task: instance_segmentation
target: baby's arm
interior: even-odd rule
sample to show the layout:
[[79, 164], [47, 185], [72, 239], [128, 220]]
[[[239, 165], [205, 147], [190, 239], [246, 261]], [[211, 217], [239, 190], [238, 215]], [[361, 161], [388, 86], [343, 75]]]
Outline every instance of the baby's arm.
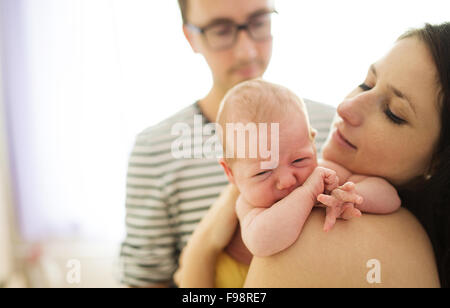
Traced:
[[237, 215], [239, 219], [242, 231], [242, 238], [247, 247], [253, 255], [263, 257], [275, 254], [285, 249], [294, 243], [298, 237], [308, 216], [316, 202], [317, 196], [326, 189], [331, 190], [337, 187], [338, 180], [334, 171], [324, 168], [318, 167], [311, 175], [305, 183], [283, 199], [274, 204], [269, 208], [257, 208], [249, 204], [241, 197], [237, 200], [236, 209]]
[[360, 216], [359, 210], [369, 213], [373, 213], [384, 214], [393, 212], [400, 207], [401, 202], [396, 190], [389, 182], [381, 178], [358, 175], [354, 175], [345, 168], [333, 162], [322, 160], [319, 165], [335, 170], [339, 178], [341, 186], [332, 191], [329, 196], [322, 194], [317, 199], [327, 206], [327, 217], [324, 230], [328, 231], [333, 226], [336, 219], [340, 217], [345, 219]]
[[356, 185], [354, 191], [338, 191], [336, 195], [340, 195], [342, 200], [343, 199], [351, 200], [351, 195], [360, 195], [363, 199], [362, 203], [356, 204], [354, 205], [361, 211], [369, 213], [384, 214], [391, 213], [397, 210], [401, 206], [401, 201], [395, 188], [387, 181], [382, 178], [359, 175], [354, 175], [345, 168], [333, 162], [324, 160], [320, 162], [321, 166], [334, 170], [337, 174], [339, 178], [339, 185], [342, 185], [347, 182], [352, 182]]
[[355, 183], [355, 192], [363, 197], [363, 202], [356, 207], [365, 213], [387, 214], [396, 211], [401, 205], [401, 201], [395, 188], [387, 181], [378, 177], [371, 177], [358, 175], [354, 175], [349, 177], [348, 181]]

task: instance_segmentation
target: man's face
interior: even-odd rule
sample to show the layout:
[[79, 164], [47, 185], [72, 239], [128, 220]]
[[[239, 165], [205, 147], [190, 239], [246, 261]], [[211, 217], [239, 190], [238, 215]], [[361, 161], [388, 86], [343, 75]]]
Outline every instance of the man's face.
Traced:
[[[262, 40], [256, 40], [252, 39], [247, 31], [238, 31], [237, 38], [235, 44], [228, 48], [218, 50], [211, 47], [204, 35], [191, 30], [185, 27], [185, 32], [195, 52], [201, 53], [206, 60], [212, 72], [214, 83], [215, 86], [227, 90], [231, 88], [235, 85], [245, 80], [261, 77], [264, 73], [270, 60], [272, 51], [272, 37]], [[223, 22], [233, 22], [237, 24], [244, 24], [248, 22], [250, 17], [257, 15], [262, 12], [269, 12], [273, 10], [273, 1], [267, 0], [217, 0], [213, 1], [209, 0], [189, 0], [187, 19], [190, 24], [201, 28]], [[219, 31], [215, 34], [221, 35]]]

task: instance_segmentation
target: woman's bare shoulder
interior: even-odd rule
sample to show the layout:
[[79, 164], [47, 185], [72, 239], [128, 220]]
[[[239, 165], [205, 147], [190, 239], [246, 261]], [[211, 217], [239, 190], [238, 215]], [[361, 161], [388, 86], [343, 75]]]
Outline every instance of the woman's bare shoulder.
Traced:
[[361, 217], [350, 221], [339, 221], [329, 233], [322, 232], [325, 213], [323, 209], [314, 209], [305, 225], [299, 238], [291, 247], [276, 255], [268, 258], [254, 258], [247, 278], [246, 287], [439, 287], [439, 281], [432, 248], [426, 233], [418, 221], [409, 211], [402, 209], [392, 214], [386, 215], [373, 215], [365, 214]]

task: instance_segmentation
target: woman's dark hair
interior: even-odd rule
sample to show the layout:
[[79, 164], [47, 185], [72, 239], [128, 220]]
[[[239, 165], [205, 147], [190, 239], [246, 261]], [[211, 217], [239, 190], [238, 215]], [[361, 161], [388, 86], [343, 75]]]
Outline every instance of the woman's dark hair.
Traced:
[[408, 188], [398, 189], [402, 198], [404, 206], [412, 212], [419, 220], [427, 231], [433, 246], [442, 287], [450, 287], [450, 22], [437, 25], [426, 24], [423, 28], [410, 30], [400, 37], [399, 41], [406, 38], [417, 38], [427, 46], [434, 61], [437, 71], [436, 81], [440, 89], [438, 102], [441, 115], [441, 128], [440, 135], [433, 154], [428, 177], [427, 175]]

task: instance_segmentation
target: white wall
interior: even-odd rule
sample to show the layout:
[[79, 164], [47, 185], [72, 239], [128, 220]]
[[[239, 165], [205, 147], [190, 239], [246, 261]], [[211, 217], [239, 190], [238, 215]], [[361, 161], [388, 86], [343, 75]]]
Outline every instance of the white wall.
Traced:
[[[20, 211], [19, 215], [22, 235], [29, 240], [40, 240], [50, 237], [81, 236], [91, 239], [119, 240], [124, 232], [125, 178], [129, 153], [137, 133], [205, 95], [211, 84], [210, 72], [201, 56], [193, 54], [181, 31], [181, 22], [176, 1], [122, 0], [2, 0], [4, 4], [4, 19], [8, 19], [8, 61], [7, 65], [8, 97], [13, 103], [9, 112], [13, 142], [16, 188]], [[397, 37], [409, 27], [419, 25], [426, 21], [437, 22], [448, 20], [449, 0], [412, 0], [346, 1], [320, 0], [311, 1], [277, 0], [277, 8], [280, 13], [275, 34], [274, 55], [266, 78], [287, 86], [303, 97], [337, 106], [346, 93], [361, 83], [370, 64], [385, 53]]]
[[[211, 84], [208, 68], [201, 56], [193, 54], [183, 36], [176, 1], [122, 0], [1, 0], [3, 22], [8, 21], [5, 55], [9, 57], [4, 78], [8, 83], [8, 97], [14, 104], [9, 112], [11, 131], [14, 135], [16, 193], [20, 202], [21, 235], [29, 240], [50, 238], [82, 235], [86, 238], [115, 241], [121, 239], [124, 229], [125, 181], [127, 161], [135, 135], [144, 128], [159, 121], [205, 94]], [[278, 0], [277, 5], [280, 15], [276, 33], [273, 59], [266, 77], [270, 80], [286, 85], [304, 97], [334, 105], [351, 89], [360, 83], [369, 65], [386, 51], [398, 35], [408, 28], [426, 22], [441, 22], [449, 19], [450, 4], [449, 0], [414, 0], [346, 1], [320, 0], [310, 1]], [[115, 252], [97, 252], [90, 249], [66, 248], [67, 243], [56, 252], [51, 248], [43, 252], [65, 262], [64, 250], [69, 257], [107, 263]], [[0, 279], [9, 266], [8, 233], [0, 229]], [[0, 228], [6, 228], [4, 208], [9, 196], [5, 195], [4, 162], [0, 161]], [[3, 114], [0, 108], [0, 159], [4, 153]], [[80, 257], [79, 250], [86, 250], [86, 256]]]
[[432, 23], [439, 23], [450, 20], [450, 0], [379, 0], [375, 1], [347, 0], [340, 1], [332, 0], [276, 0], [277, 9], [280, 13], [277, 25], [273, 58], [267, 74], [270, 79], [288, 87], [304, 97], [337, 106], [347, 94], [363, 81], [370, 65], [381, 58], [392, 46], [396, 39], [409, 28], [422, 26], [425, 22]]
[[[10, 227], [9, 220], [10, 214], [9, 210], [11, 205], [10, 203], [9, 176], [8, 165], [6, 153], [5, 127], [3, 103], [2, 80], [1, 72], [2, 73], [1, 61], [0, 60], [0, 282], [3, 282], [10, 273], [12, 268], [11, 245]], [[1, 49], [1, 40], [0, 42], [0, 51]]]

